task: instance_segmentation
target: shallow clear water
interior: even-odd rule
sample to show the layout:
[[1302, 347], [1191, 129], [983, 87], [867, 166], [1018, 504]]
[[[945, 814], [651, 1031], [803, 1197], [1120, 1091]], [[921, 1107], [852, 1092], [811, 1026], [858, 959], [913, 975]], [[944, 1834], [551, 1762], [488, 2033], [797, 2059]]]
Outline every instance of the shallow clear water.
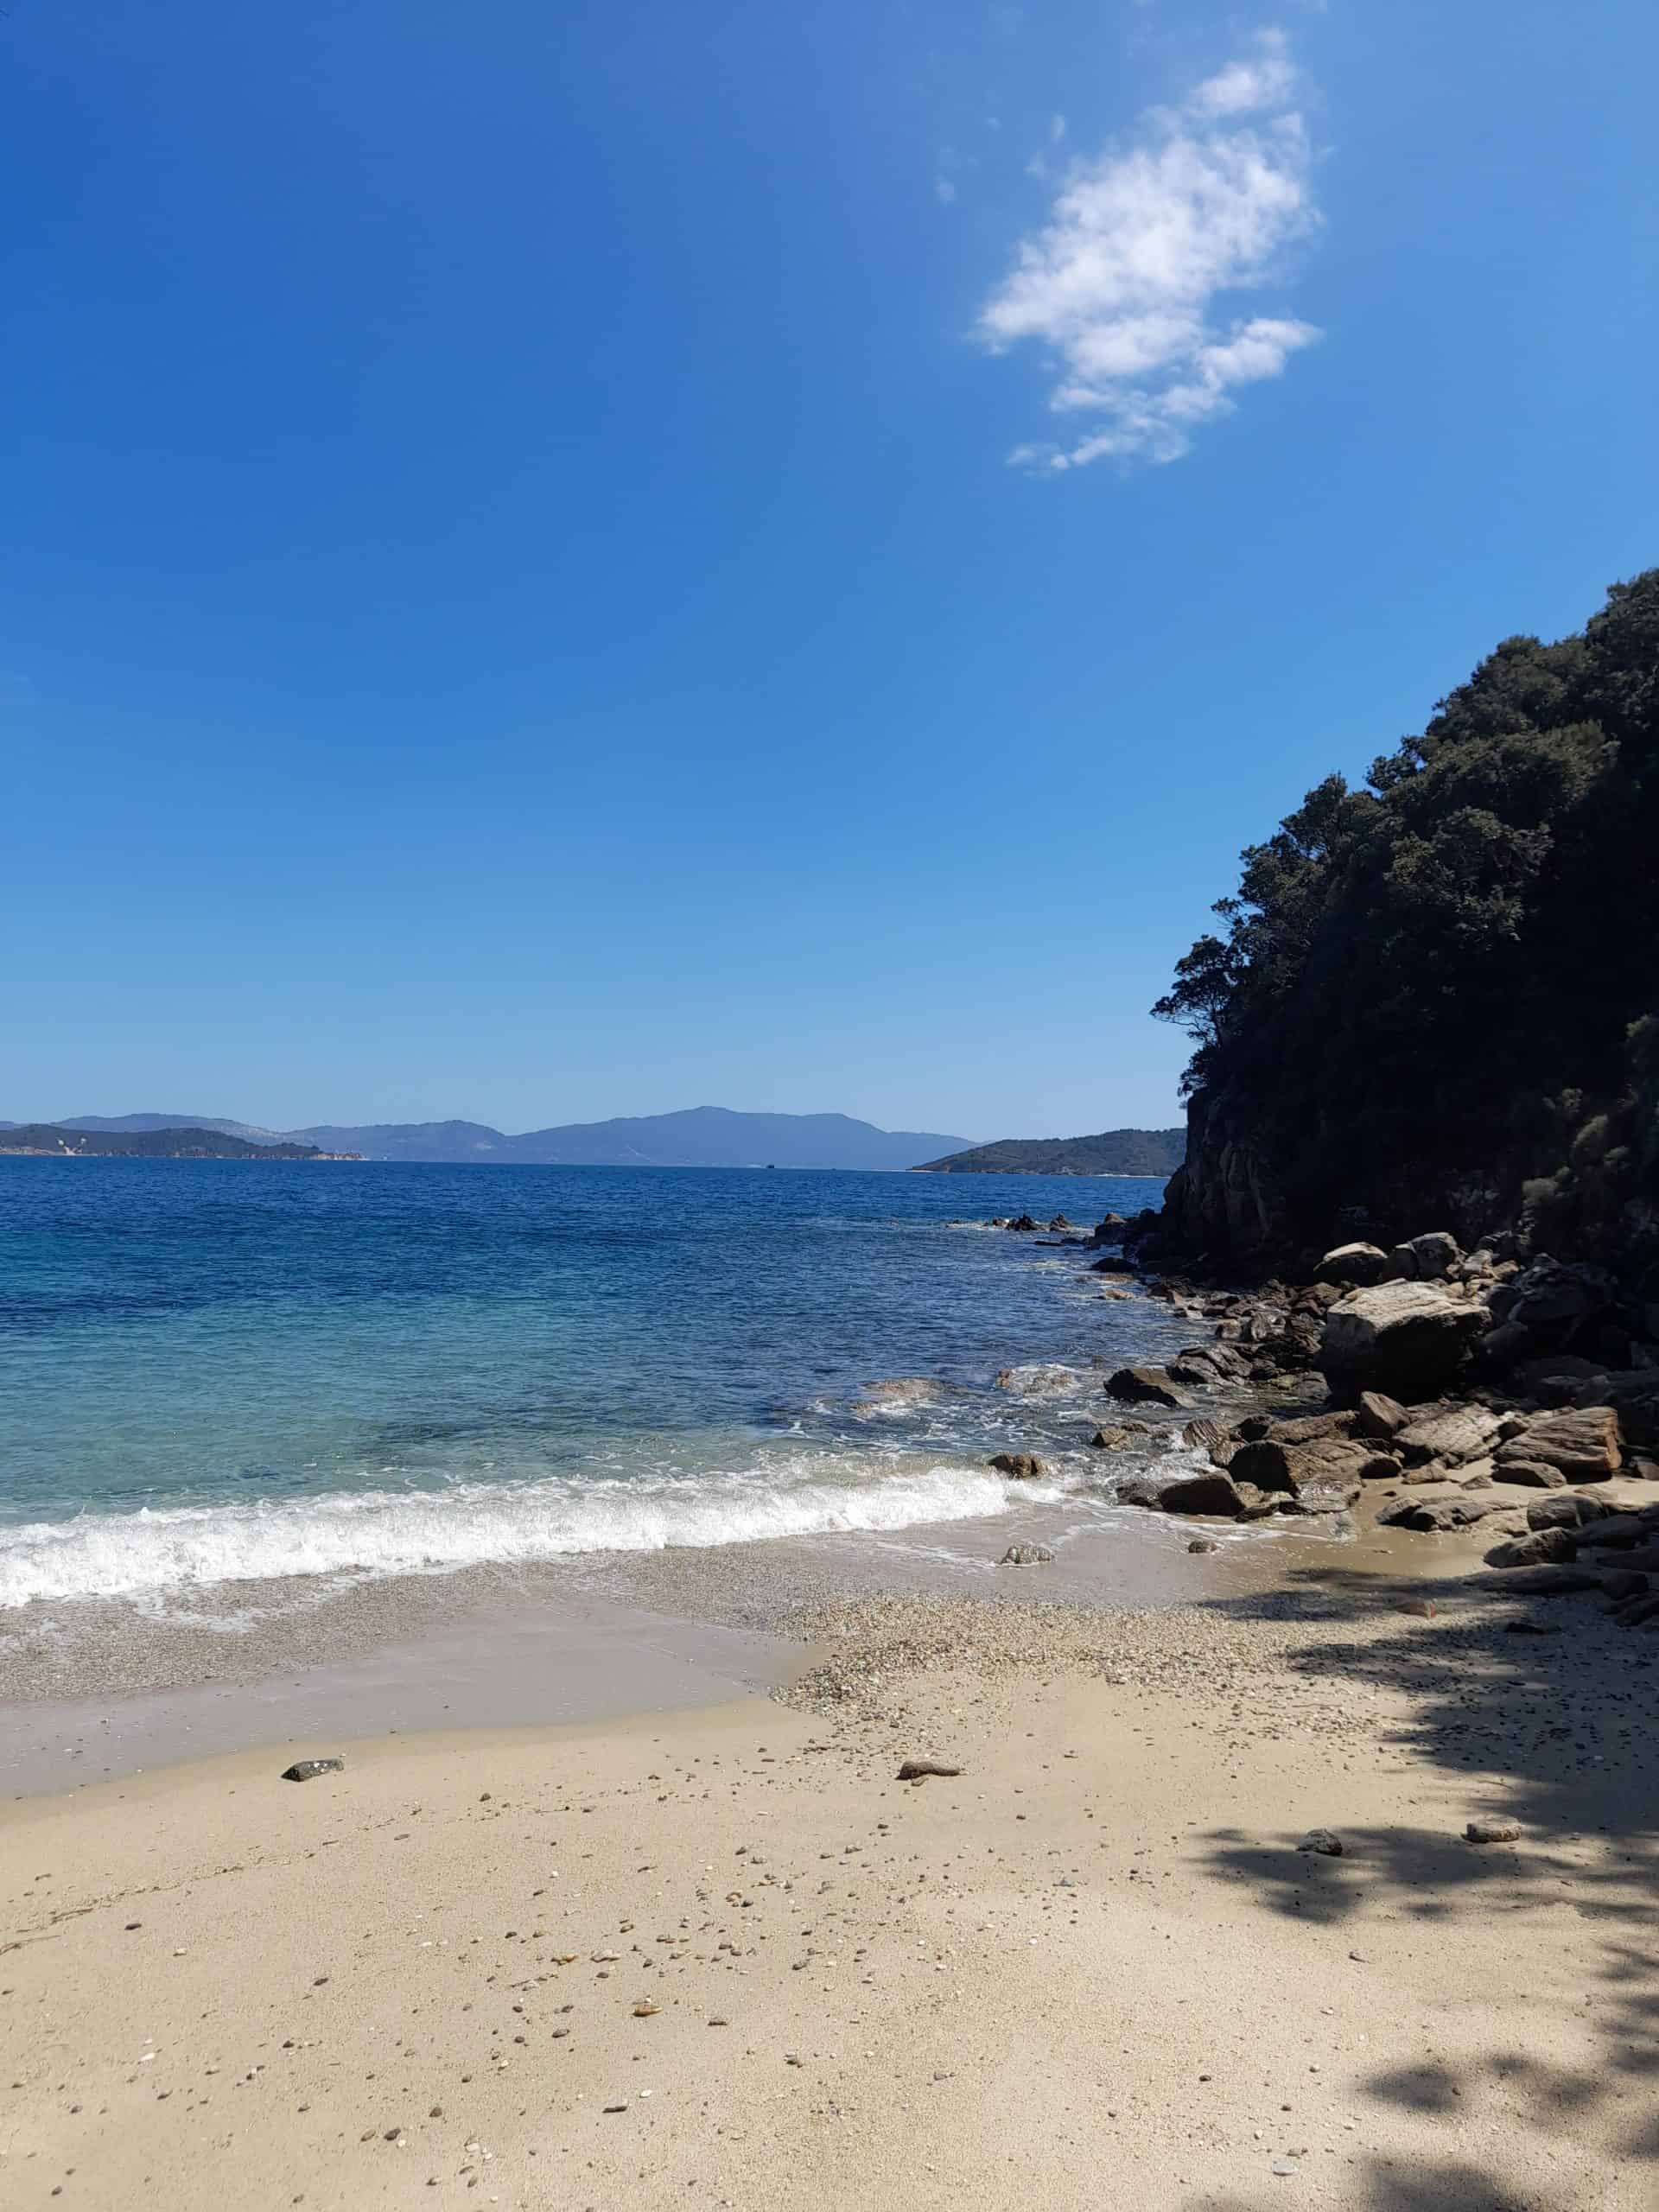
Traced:
[[[983, 1463], [999, 1444], [1037, 1442], [1061, 1452], [1060, 1487], [1097, 1482], [1082, 1447], [1098, 1370], [1179, 1341], [1183, 1329], [1154, 1304], [1103, 1302], [1079, 1254], [950, 1222], [1021, 1211], [1084, 1222], [1156, 1202], [1159, 1185], [1146, 1181], [765, 1172], [0, 1160], [0, 1605], [299, 1573], [383, 1573], [849, 1529], [916, 1527], [1007, 1510], [1007, 1488]], [[999, 1369], [1048, 1362], [1072, 1370], [994, 1387]], [[917, 1377], [934, 1387], [867, 1400], [872, 1384]]]

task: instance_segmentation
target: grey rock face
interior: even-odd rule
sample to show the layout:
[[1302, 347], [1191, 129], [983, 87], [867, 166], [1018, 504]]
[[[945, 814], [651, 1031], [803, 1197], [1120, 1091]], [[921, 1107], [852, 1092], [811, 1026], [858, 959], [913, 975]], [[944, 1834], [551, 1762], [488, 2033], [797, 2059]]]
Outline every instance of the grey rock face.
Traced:
[[1352, 1292], [1331, 1308], [1325, 1318], [1319, 1363], [1334, 1392], [1355, 1397], [1367, 1390], [1418, 1402], [1438, 1395], [1458, 1374], [1484, 1323], [1484, 1309], [1426, 1283], [1397, 1281]]

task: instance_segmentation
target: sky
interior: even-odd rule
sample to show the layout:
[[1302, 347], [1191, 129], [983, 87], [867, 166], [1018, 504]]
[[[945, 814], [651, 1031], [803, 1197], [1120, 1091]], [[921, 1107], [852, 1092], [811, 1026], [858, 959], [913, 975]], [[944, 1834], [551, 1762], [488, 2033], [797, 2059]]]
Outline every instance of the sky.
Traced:
[[1645, 0], [1291, 0], [1260, 14], [1175, 0], [980, 6], [973, 0], [341, 1], [297, 11], [232, 0], [15, 0], [0, 24], [6, 557], [0, 582], [0, 868], [11, 942], [0, 993], [6, 1117], [178, 1109], [283, 1126], [467, 1116], [512, 1129], [697, 1104], [830, 1111], [984, 1140], [1172, 1122], [1185, 1040], [1147, 1013], [1253, 842], [1333, 768], [1358, 778], [1503, 636], [1577, 628], [1611, 582], [1659, 561], [1659, 203], [1652, 127], [1659, 15]]

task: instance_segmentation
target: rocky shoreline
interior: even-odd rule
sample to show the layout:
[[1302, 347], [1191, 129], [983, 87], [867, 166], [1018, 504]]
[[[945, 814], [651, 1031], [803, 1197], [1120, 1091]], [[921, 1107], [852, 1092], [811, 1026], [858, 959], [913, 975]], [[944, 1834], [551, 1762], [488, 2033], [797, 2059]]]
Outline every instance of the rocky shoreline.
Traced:
[[[1135, 1256], [1157, 1216], [1129, 1223], [1112, 1214], [1084, 1237], [1061, 1214], [1046, 1225], [1051, 1233], [1101, 1251], [1095, 1271], [1126, 1279], [1212, 1332], [1162, 1364], [1122, 1367], [1103, 1385], [1119, 1407], [1189, 1414], [1180, 1440], [1209, 1461], [1201, 1471], [1130, 1477], [1117, 1492], [1125, 1503], [1167, 1513], [1241, 1522], [1295, 1516], [1341, 1537], [1370, 1524], [1434, 1535], [1474, 1529], [1488, 1547], [1479, 1586], [1516, 1598], [1597, 1593], [1622, 1625], [1659, 1630], [1659, 1312], [1626, 1299], [1606, 1270], [1516, 1252], [1514, 1238], [1495, 1237], [1465, 1254], [1448, 1231], [1427, 1231], [1393, 1249], [1352, 1243], [1324, 1254], [1308, 1282], [1221, 1290], [1141, 1273]], [[1280, 1397], [1230, 1421], [1204, 1412], [1205, 1400], [1246, 1389]], [[1125, 1415], [1093, 1438], [1102, 1450], [1131, 1449], [1147, 1440], [1149, 1423]], [[1028, 1479], [1045, 1471], [1034, 1454], [1000, 1454], [999, 1471]], [[1043, 1226], [1027, 1216], [990, 1224], [1027, 1234]]]

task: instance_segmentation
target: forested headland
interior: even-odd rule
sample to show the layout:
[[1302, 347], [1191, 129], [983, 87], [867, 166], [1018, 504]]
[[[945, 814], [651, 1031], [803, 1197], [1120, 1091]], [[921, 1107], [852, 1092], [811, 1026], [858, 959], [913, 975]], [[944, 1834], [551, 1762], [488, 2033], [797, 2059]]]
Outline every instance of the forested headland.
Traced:
[[1610, 1262], [1640, 1281], [1659, 1278], [1659, 569], [1614, 586], [1582, 630], [1548, 644], [1529, 635], [1504, 639], [1415, 733], [1376, 760], [1360, 789], [1332, 774], [1243, 859], [1239, 887], [1215, 907], [1222, 926], [1195, 943], [1154, 1011], [1192, 1032], [1187, 1160], [1168, 1191], [1158, 1242], [1187, 1264], [1287, 1266], [1348, 1236], [1389, 1241], [1434, 1225], [1473, 1240], [1507, 1227], [1539, 1250]]

